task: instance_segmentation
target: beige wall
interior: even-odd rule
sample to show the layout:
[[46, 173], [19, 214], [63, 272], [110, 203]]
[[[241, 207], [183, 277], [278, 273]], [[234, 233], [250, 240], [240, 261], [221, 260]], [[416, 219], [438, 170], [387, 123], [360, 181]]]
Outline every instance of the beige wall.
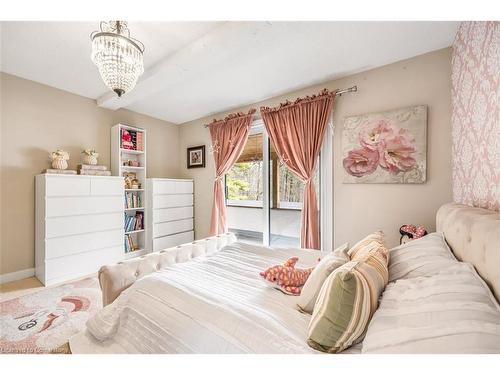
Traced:
[[97, 107], [95, 101], [47, 86], [2, 73], [1, 78], [1, 175], [1, 209], [2, 230], [0, 237], [1, 250], [0, 275], [34, 267], [34, 176], [49, 166], [48, 161], [48, 152], [60, 148], [69, 151], [71, 155], [70, 168], [74, 169], [79, 162], [81, 148], [94, 147], [100, 154], [99, 163], [110, 167], [110, 126], [120, 122], [145, 128], [148, 132], [147, 157], [148, 177], [178, 177], [179, 169], [179, 150], [178, 146], [179, 126], [126, 110], [113, 111]]
[[[315, 93], [325, 87], [330, 89], [345, 88], [356, 84], [359, 92], [342, 96], [335, 103], [333, 119], [336, 126], [334, 138], [333, 184], [334, 188], [334, 243], [338, 244], [348, 241], [353, 243], [369, 232], [380, 228], [386, 232], [390, 245], [396, 244], [399, 238], [398, 229], [402, 223], [412, 223], [424, 225], [431, 230], [435, 230], [435, 212], [440, 205], [451, 200], [451, 128], [450, 123], [451, 49], [447, 48], [337, 80], [314, 86], [238, 109], [244, 111], [251, 107], [258, 108], [262, 105], [276, 105], [284, 100]], [[365, 184], [341, 184], [341, 132], [343, 118], [347, 116], [391, 109], [418, 104], [428, 104], [428, 130], [427, 183], [417, 185]], [[205, 144], [208, 151], [210, 143], [208, 130], [202, 126], [214, 117], [221, 118], [228, 112], [219, 114], [183, 124], [180, 131], [180, 147], [179, 154], [183, 176], [195, 178], [196, 237], [201, 238], [207, 235], [210, 223], [214, 169], [212, 156], [207, 152], [207, 167], [189, 170], [185, 168], [186, 147]]]
[[[336, 101], [333, 118], [336, 128], [334, 139], [334, 229], [335, 244], [355, 241], [370, 231], [381, 228], [388, 234], [390, 245], [398, 241], [398, 229], [401, 223], [423, 224], [433, 231], [435, 210], [443, 203], [451, 200], [450, 48], [431, 53], [257, 103], [251, 106], [257, 108], [263, 105], [275, 105], [282, 101], [317, 92], [324, 87], [332, 89], [357, 85], [359, 92], [347, 94]], [[208, 234], [214, 173], [208, 130], [201, 125], [216, 117], [223, 117], [227, 112], [187, 123], [179, 127], [157, 119], [125, 110], [112, 111], [97, 107], [95, 101], [6, 74], [1, 74], [0, 192], [1, 198], [0, 275], [34, 267], [34, 176], [48, 166], [48, 152], [57, 148], [63, 148], [71, 153], [70, 168], [75, 168], [79, 160], [81, 147], [95, 147], [100, 153], [100, 163], [110, 166], [110, 127], [120, 121], [148, 129], [148, 177], [193, 177], [195, 182], [196, 238], [202, 238]], [[428, 129], [427, 182], [421, 185], [341, 184], [341, 157], [340, 144], [342, 120], [346, 116], [407, 106], [425, 103], [429, 108]], [[207, 144], [207, 168], [186, 170], [186, 147]], [[247, 110], [249, 106], [235, 110]]]

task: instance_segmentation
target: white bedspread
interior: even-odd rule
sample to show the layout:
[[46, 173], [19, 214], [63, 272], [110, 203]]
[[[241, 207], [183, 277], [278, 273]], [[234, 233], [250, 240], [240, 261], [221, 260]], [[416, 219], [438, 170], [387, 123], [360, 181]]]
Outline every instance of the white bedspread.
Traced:
[[306, 344], [307, 331], [310, 315], [299, 312], [295, 307], [297, 297], [285, 295], [261, 279], [258, 273], [268, 266], [281, 263], [292, 255], [300, 256], [299, 267], [307, 267], [315, 264], [320, 253], [312, 250], [281, 250], [236, 243], [224, 248], [213, 256], [196, 258], [189, 262], [176, 264], [164, 270], [147, 276], [139, 280], [122, 294], [116, 301], [99, 312], [88, 321], [86, 330], [70, 339], [70, 346], [73, 353], [309, 353], [316, 352]]

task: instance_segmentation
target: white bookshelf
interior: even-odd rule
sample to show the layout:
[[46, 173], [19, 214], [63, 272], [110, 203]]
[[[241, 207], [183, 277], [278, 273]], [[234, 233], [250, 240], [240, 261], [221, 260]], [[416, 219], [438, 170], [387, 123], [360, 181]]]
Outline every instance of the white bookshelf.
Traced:
[[[138, 213], [143, 213], [143, 227], [140, 229], [125, 230], [123, 247], [124, 259], [127, 259], [143, 255], [149, 251], [149, 248], [146, 233], [147, 201], [145, 190], [146, 186], [146, 174], [147, 166], [146, 161], [147, 137], [146, 130], [141, 128], [123, 124], [117, 124], [111, 128], [111, 166], [112, 174], [116, 176], [120, 176], [125, 178], [126, 174], [135, 174], [136, 178], [140, 184], [140, 188], [125, 187], [123, 203], [124, 223], [125, 227], [125, 215], [134, 217]], [[142, 134], [143, 144], [142, 150], [132, 149], [127, 149], [122, 147], [122, 134], [123, 130]], [[135, 194], [140, 198], [141, 204], [136, 207], [126, 207], [125, 202], [127, 194]], [[127, 236], [130, 236], [136, 247], [135, 251], [126, 252], [125, 243]], [[135, 160], [139, 162], [139, 166], [133, 166], [125, 165], [128, 160]]]

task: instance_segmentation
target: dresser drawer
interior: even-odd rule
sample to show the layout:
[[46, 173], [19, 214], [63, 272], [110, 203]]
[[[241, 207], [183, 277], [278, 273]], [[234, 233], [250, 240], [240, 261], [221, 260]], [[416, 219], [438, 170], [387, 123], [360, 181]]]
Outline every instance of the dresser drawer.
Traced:
[[124, 229], [114, 229], [116, 230], [89, 233], [65, 237], [50, 238], [46, 240], [45, 251], [45, 258], [50, 259], [65, 256], [107, 248], [121, 246], [123, 245], [124, 233]]
[[193, 181], [177, 181], [169, 180], [161, 181], [155, 180], [157, 181], [153, 181], [153, 185], [154, 195], [169, 194], [193, 194]]
[[108, 214], [102, 214], [95, 216], [75, 216], [51, 218], [46, 218], [46, 238], [59, 237], [101, 231], [116, 229], [120, 229], [124, 227], [124, 217], [123, 213], [112, 213]]
[[188, 206], [190, 207], [185, 207], [169, 208], [153, 210], [153, 222], [158, 223], [183, 219], [192, 218], [193, 216], [193, 206]]
[[153, 206], [155, 209], [164, 208], [176, 207], [191, 206], [193, 205], [193, 194], [180, 194], [178, 195], [155, 195], [153, 198]]
[[153, 239], [153, 251], [157, 251], [165, 249], [183, 244], [192, 242], [194, 239], [194, 231], [188, 231], [190, 232], [181, 233], [169, 236], [162, 237]]
[[154, 224], [154, 236], [155, 238], [173, 234], [181, 232], [189, 231], [193, 229], [193, 219], [186, 219], [182, 220]]
[[193, 192], [193, 182], [191, 181], [176, 181], [175, 184], [175, 193], [178, 194], [192, 194]]
[[46, 217], [69, 216], [92, 214], [97, 214], [117, 212], [122, 212], [124, 204], [123, 197], [119, 196], [97, 197], [50, 197], [46, 198]]
[[124, 182], [122, 178], [114, 178], [99, 177], [91, 179], [91, 195], [112, 195], [123, 196], [124, 192]]
[[103, 265], [115, 263], [123, 259], [123, 245], [119, 246], [83, 253], [51, 259], [45, 260], [45, 286], [50, 285], [62, 281], [76, 278], [97, 272]]
[[175, 192], [176, 185], [176, 181], [166, 180], [163, 181], [153, 180], [153, 193], [154, 195], [161, 194], [174, 194]]
[[47, 176], [46, 181], [46, 196], [86, 196], [90, 194], [90, 180], [88, 177], [72, 176]]

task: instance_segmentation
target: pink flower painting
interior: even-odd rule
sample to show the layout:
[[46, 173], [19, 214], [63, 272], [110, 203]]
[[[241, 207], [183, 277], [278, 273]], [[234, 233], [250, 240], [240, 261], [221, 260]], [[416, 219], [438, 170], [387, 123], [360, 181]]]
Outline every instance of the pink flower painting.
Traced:
[[419, 183], [425, 181], [425, 140], [427, 111], [425, 106], [417, 106], [383, 113], [349, 117], [346, 120], [343, 136], [343, 147], [344, 151], [343, 166], [346, 173], [344, 182], [399, 183]]
[[353, 176], [359, 177], [373, 173], [377, 169], [379, 161], [380, 156], [377, 150], [372, 150], [368, 148], [362, 148], [349, 151], [347, 157], [343, 161], [343, 165], [346, 171]]

